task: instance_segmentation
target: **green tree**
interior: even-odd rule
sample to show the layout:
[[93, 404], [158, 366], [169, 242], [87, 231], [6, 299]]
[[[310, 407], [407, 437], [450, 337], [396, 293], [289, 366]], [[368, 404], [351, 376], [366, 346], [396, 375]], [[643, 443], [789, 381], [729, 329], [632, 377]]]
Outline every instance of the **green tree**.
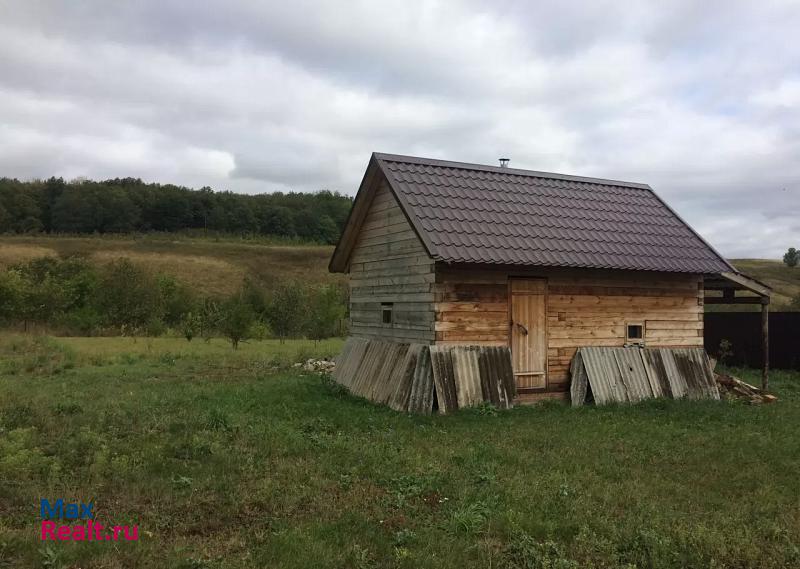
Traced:
[[0, 319], [7, 321], [11, 321], [20, 317], [24, 291], [27, 284], [21, 272], [15, 269], [11, 269], [0, 272]]
[[794, 247], [790, 247], [783, 257], [783, 262], [789, 267], [796, 267], [800, 259], [800, 254]]
[[230, 341], [234, 350], [238, 349], [238, 346], [240, 342], [249, 338], [253, 324], [255, 323], [255, 314], [251, 306], [242, 296], [237, 294], [228, 299], [222, 306], [222, 317], [219, 324], [220, 330]]
[[282, 344], [288, 336], [294, 336], [299, 332], [304, 329], [307, 312], [305, 289], [298, 282], [285, 282], [278, 286], [274, 291], [268, 303], [266, 312], [264, 316], [274, 334], [278, 336]]
[[0, 232], [39, 232], [100, 233], [142, 231], [180, 231], [186, 229], [210, 229], [247, 235], [253, 233], [300, 238], [313, 241], [332, 243], [338, 238], [352, 205], [352, 198], [325, 190], [314, 193], [286, 193], [278, 192], [253, 196], [224, 192], [215, 192], [207, 186], [198, 191], [169, 184], [147, 183], [135, 178], [118, 178], [101, 181], [81, 180], [67, 183], [61, 177], [44, 180], [23, 181], [0, 177]]
[[207, 343], [218, 330], [223, 316], [222, 308], [216, 300], [211, 298], [205, 298], [200, 305], [198, 316], [199, 332]]
[[0, 202], [0, 233], [8, 232], [11, 228], [11, 217], [2, 202]]
[[317, 341], [334, 336], [339, 322], [345, 316], [345, 307], [342, 303], [340, 292], [336, 287], [329, 285], [324, 285], [309, 291], [308, 311], [309, 313], [305, 323], [305, 331], [308, 338]]
[[173, 276], [162, 274], [158, 276], [158, 284], [163, 310], [163, 319], [164, 323], [170, 326], [175, 326], [182, 323], [186, 314], [191, 312], [195, 308], [196, 302], [195, 297], [191, 289], [187, 286], [177, 281]]
[[139, 329], [152, 322], [154, 318], [161, 318], [163, 314], [162, 300], [157, 279], [148, 271], [134, 264], [129, 259], [121, 258], [108, 264], [102, 271], [96, 300], [99, 310], [109, 325]]
[[189, 312], [185, 314], [181, 323], [182, 332], [187, 341], [191, 342], [195, 335], [200, 331], [202, 326], [201, 321], [200, 314], [196, 312]]

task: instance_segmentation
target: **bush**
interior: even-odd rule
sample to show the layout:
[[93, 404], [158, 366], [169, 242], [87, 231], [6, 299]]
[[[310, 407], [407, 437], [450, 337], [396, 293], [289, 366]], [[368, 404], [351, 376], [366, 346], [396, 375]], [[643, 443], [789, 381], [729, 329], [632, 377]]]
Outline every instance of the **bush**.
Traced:
[[800, 259], [800, 253], [794, 247], [790, 247], [785, 255], [784, 253], [783, 262], [789, 267], [796, 267]]
[[97, 299], [97, 305], [108, 325], [120, 327], [129, 327], [135, 330], [143, 328], [155, 318], [161, 318], [163, 313], [162, 300], [158, 281], [151, 273], [133, 264], [130, 260], [124, 258], [114, 261], [105, 267], [101, 275]]
[[194, 294], [190, 288], [178, 282], [172, 275], [158, 275], [158, 282], [159, 292], [163, 308], [163, 319], [166, 324], [170, 326], [176, 326], [182, 323], [186, 315], [192, 312], [196, 307], [196, 299]]
[[309, 291], [309, 313], [305, 323], [305, 330], [308, 338], [317, 341], [334, 336], [340, 321], [345, 316], [345, 307], [342, 303], [339, 291], [334, 286], [322, 286]]
[[230, 341], [234, 350], [237, 349], [240, 342], [250, 337], [251, 329], [255, 321], [255, 315], [250, 304], [243, 299], [241, 295], [236, 295], [224, 303], [222, 309], [222, 318], [220, 322], [220, 330]]
[[83, 306], [64, 313], [58, 322], [72, 331], [76, 331], [84, 335], [91, 336], [97, 333], [101, 327], [103, 322], [103, 317], [94, 306]]
[[23, 295], [23, 291], [25, 287], [25, 282], [19, 270], [7, 270], [0, 274], [0, 319], [5, 320], [13, 320], [19, 316]]
[[307, 319], [306, 294], [304, 288], [297, 282], [286, 282], [276, 288], [269, 302], [264, 316], [273, 331], [282, 341], [288, 337], [293, 337], [303, 330]]

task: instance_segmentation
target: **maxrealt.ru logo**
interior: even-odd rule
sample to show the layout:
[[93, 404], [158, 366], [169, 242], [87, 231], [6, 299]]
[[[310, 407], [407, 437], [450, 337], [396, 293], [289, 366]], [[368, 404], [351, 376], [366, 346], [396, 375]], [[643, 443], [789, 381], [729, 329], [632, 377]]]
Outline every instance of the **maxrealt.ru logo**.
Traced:
[[[94, 503], [65, 503], [63, 499], [59, 499], [52, 503], [47, 499], [42, 499], [40, 510], [42, 520], [41, 529], [41, 540], [70, 541], [116, 541], [122, 537], [129, 541], [138, 541], [138, 526], [111, 526], [107, 528], [102, 524], [95, 521]], [[70, 524], [58, 524], [52, 519], [61, 520], [72, 520], [78, 522]]]

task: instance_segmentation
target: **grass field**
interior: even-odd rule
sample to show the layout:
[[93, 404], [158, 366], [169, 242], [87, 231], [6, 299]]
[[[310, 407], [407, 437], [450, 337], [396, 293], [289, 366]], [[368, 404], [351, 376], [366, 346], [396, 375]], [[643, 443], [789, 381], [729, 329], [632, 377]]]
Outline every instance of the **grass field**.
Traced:
[[[62, 339], [1, 336], [0, 355], [0, 567], [165, 567], [188, 568], [298, 567], [502, 567], [548, 568], [611, 567], [795, 567], [800, 565], [800, 376], [775, 372], [772, 382], [781, 401], [762, 408], [733, 403], [661, 401], [630, 407], [572, 409], [558, 403], [498, 413], [487, 407], [447, 417], [408, 417], [347, 396], [320, 377], [291, 367], [293, 358], [334, 353], [340, 344], [253, 342], [235, 353], [223, 344], [159, 339]], [[62, 543], [40, 542], [38, 504], [42, 497], [94, 502], [100, 523], [138, 524], [140, 541]]]
[[771, 299], [774, 308], [781, 306], [788, 306], [794, 298], [800, 296], [800, 267], [791, 268], [779, 261], [759, 259], [740, 259], [731, 261], [735, 267], [741, 271], [754, 277], [772, 287], [774, 293]]
[[0, 236], [0, 268], [44, 256], [66, 256], [81, 253], [100, 265], [123, 256], [150, 267], [155, 271], [170, 274], [188, 284], [199, 293], [207, 295], [228, 295], [238, 290], [246, 275], [267, 288], [284, 279], [294, 279], [309, 283], [338, 282], [344, 277], [328, 273], [327, 266], [333, 247], [311, 245], [275, 244], [265, 241], [220, 240], [184, 237], [177, 235], [153, 235], [136, 237], [112, 237], [106, 236], [82, 237]]

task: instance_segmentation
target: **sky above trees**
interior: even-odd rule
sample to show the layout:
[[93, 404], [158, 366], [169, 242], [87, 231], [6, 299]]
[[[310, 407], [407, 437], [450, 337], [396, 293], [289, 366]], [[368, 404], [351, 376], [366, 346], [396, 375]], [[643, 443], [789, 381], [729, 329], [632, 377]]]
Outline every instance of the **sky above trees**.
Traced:
[[800, 240], [800, 51], [800, 3], [787, 1], [555, 2], [442, 2], [281, 2], [142, 0], [136, 2], [0, 0], [0, 176], [113, 178], [130, 176], [152, 181], [249, 193], [326, 188], [354, 194], [372, 150], [492, 164], [501, 156], [510, 156], [514, 167], [647, 182], [726, 256], [777, 257]]

